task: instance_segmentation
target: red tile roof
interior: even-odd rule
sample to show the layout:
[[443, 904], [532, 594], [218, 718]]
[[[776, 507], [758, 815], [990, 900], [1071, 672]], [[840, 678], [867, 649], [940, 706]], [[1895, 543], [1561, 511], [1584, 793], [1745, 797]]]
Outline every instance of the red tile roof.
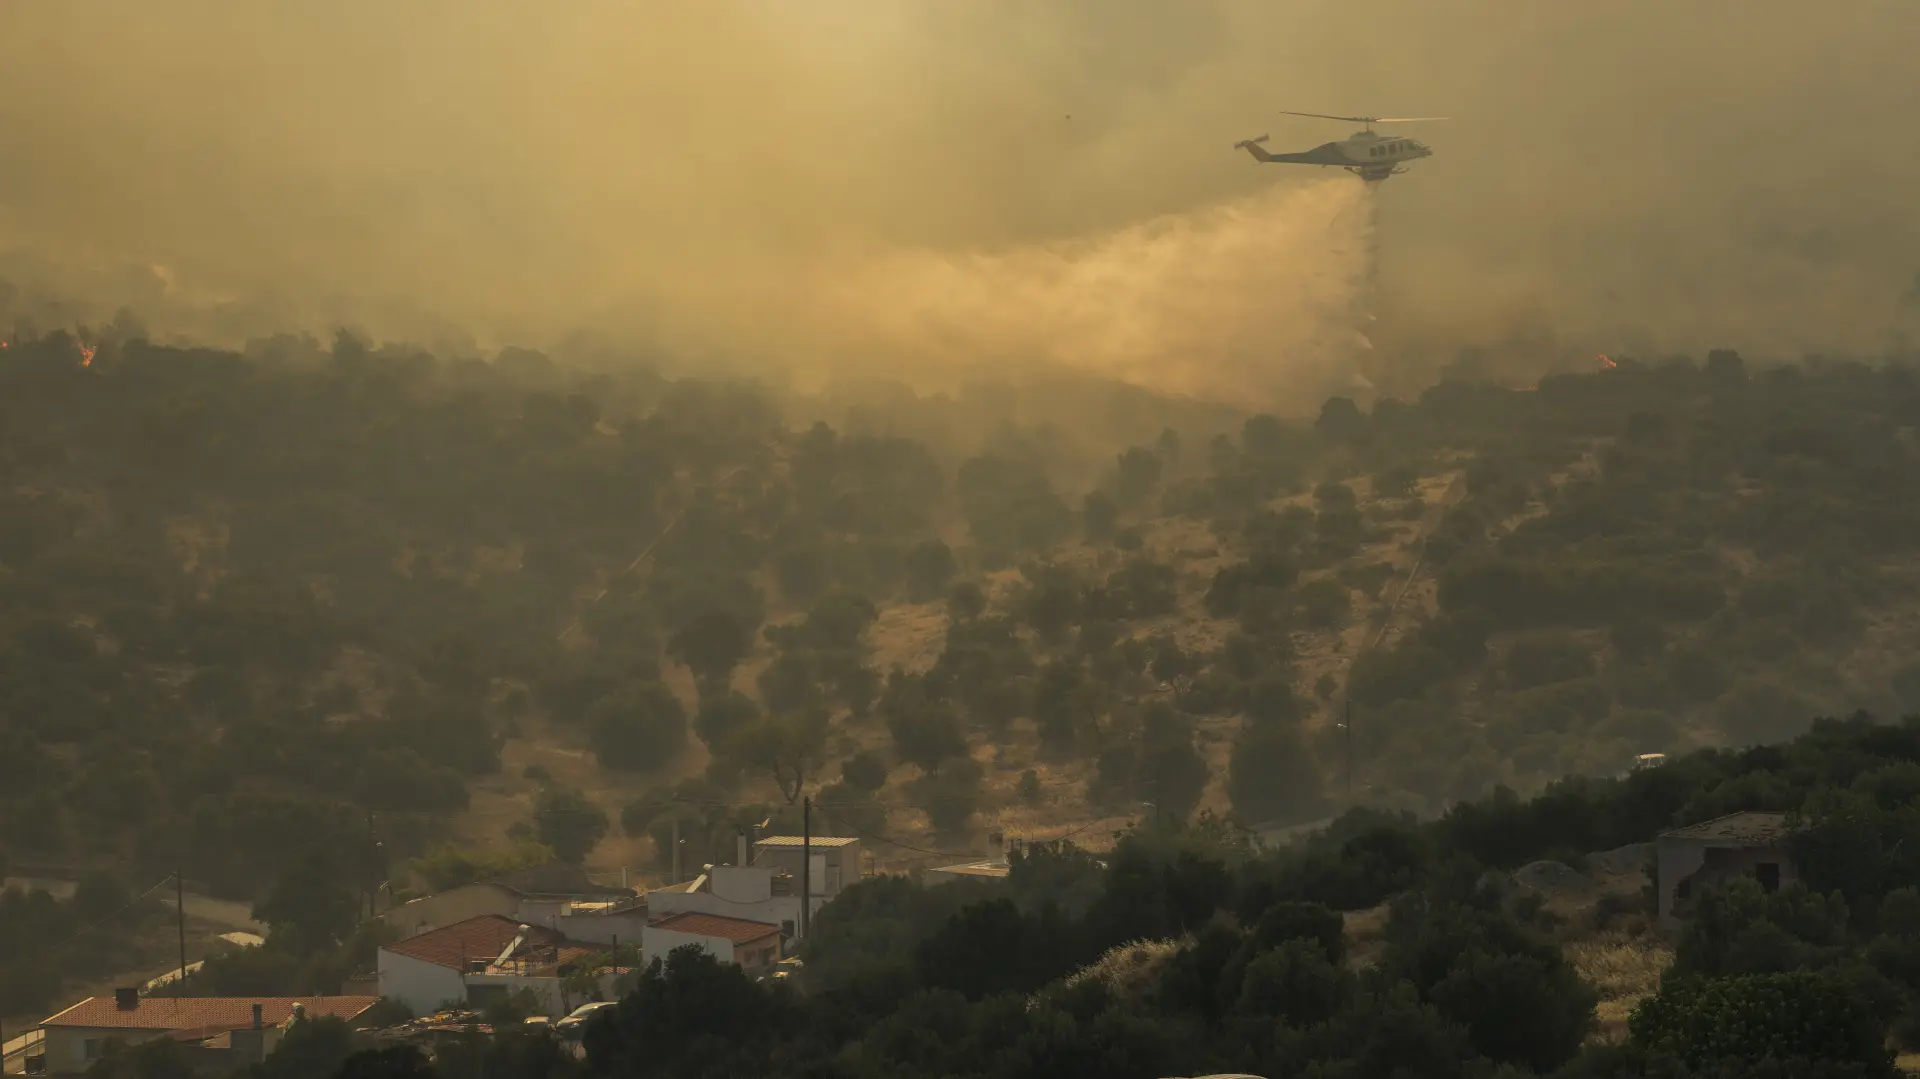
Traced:
[[523, 929], [527, 931], [529, 941], [544, 944], [557, 944], [564, 939], [559, 933], [539, 927], [527, 926], [502, 916], [488, 914], [478, 916], [418, 934], [405, 940], [382, 946], [388, 952], [456, 970], [464, 970], [467, 962], [475, 960], [492, 960], [498, 957]]
[[135, 1008], [120, 1010], [114, 997], [90, 997], [43, 1021], [41, 1026], [166, 1031], [191, 1030], [213, 1032], [251, 1027], [253, 1004], [261, 1005], [263, 1022], [271, 1027], [283, 1024], [292, 1016], [295, 1005], [303, 1005], [309, 1018], [334, 1017], [351, 1020], [377, 1001], [371, 996], [308, 997], [304, 998], [192, 997], [139, 998]]
[[685, 912], [664, 917], [658, 921], [650, 923], [650, 927], [702, 936], [724, 938], [738, 945], [757, 941], [769, 935], [777, 935], [782, 930], [776, 925], [697, 912]]

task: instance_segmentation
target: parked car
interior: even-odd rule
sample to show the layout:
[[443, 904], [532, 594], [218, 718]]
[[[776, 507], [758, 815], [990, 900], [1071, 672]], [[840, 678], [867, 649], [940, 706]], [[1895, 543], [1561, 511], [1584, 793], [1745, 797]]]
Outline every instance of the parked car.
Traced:
[[616, 1002], [607, 1001], [589, 1003], [577, 1008], [555, 1024], [553, 1029], [563, 1037], [577, 1039], [583, 1035], [586, 1024], [591, 1017], [601, 1009], [613, 1007]]

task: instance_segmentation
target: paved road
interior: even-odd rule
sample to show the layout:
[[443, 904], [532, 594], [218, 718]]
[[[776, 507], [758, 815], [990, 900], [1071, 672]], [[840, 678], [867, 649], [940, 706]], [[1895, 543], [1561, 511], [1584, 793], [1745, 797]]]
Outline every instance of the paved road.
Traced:
[[[251, 903], [214, 898], [189, 892], [184, 895], [187, 916], [216, 924], [224, 929], [245, 931], [263, 936], [267, 933], [266, 927], [251, 917]], [[171, 907], [174, 901], [172, 893], [163, 893], [160, 897], [164, 904]]]

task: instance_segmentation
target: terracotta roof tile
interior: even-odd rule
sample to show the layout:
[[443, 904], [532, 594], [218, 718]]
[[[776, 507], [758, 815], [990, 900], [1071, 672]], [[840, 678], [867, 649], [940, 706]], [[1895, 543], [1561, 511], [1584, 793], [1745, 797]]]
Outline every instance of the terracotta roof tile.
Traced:
[[697, 912], [684, 912], [667, 916], [658, 921], [651, 923], [650, 927], [702, 936], [723, 938], [738, 944], [751, 943], [782, 930], [776, 925]]
[[251, 1027], [253, 1004], [261, 1005], [263, 1022], [269, 1026], [280, 1026], [292, 1016], [295, 1005], [303, 1005], [309, 1018], [334, 1017], [351, 1020], [377, 1001], [371, 996], [308, 997], [304, 998], [192, 997], [139, 998], [134, 1009], [120, 1009], [114, 997], [90, 997], [43, 1021], [41, 1026], [165, 1031], [188, 1030], [213, 1032]]
[[499, 956], [523, 929], [528, 932], [529, 940], [543, 944], [557, 944], [564, 939], [559, 933], [539, 927], [525, 926], [509, 918], [489, 914], [481, 915], [425, 932], [382, 947], [388, 952], [456, 970], [464, 970], [466, 963], [475, 960], [492, 960]]

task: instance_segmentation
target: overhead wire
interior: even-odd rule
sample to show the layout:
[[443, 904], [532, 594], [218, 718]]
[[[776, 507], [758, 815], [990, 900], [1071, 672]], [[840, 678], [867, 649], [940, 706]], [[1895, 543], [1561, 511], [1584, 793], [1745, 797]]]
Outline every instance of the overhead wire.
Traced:
[[121, 907], [77, 931], [61, 941], [49, 947], [48, 952], [56, 952], [139, 905], [158, 891], [173, 882], [174, 877], [169, 875]]

